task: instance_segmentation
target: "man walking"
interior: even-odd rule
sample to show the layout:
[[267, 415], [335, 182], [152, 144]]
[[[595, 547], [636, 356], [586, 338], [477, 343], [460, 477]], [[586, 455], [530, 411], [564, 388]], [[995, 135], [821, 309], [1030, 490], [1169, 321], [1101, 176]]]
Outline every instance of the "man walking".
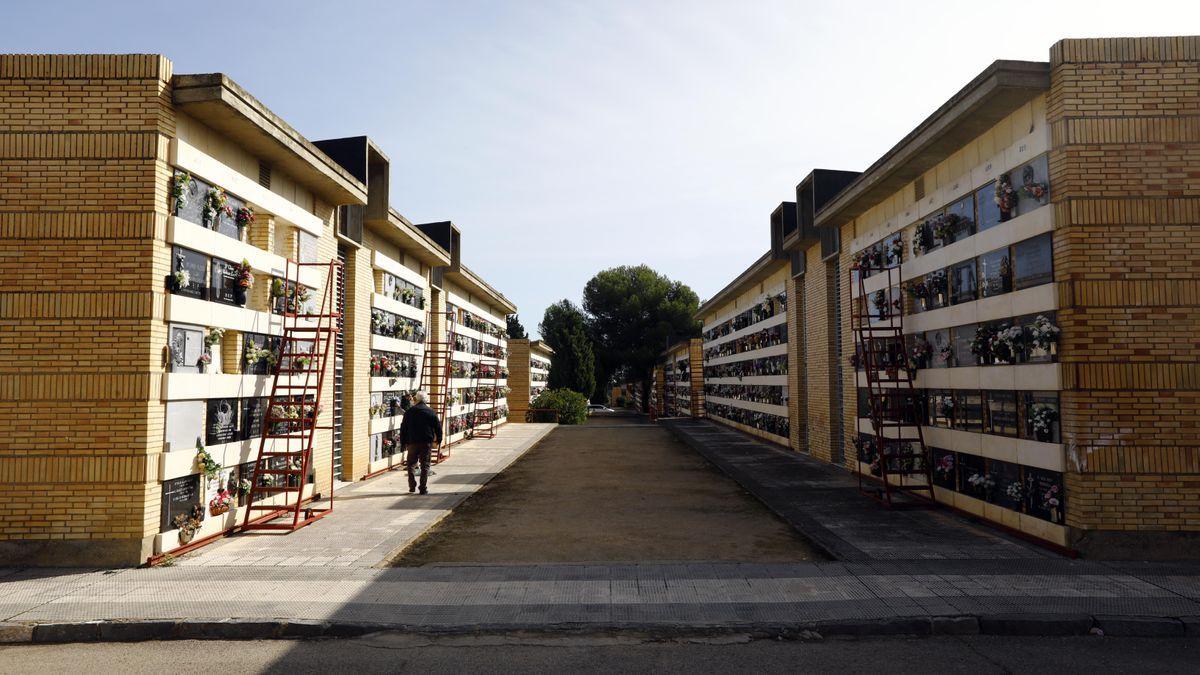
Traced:
[[414, 473], [414, 467], [419, 460], [421, 469], [420, 484], [420, 494], [427, 494], [427, 481], [429, 473], [431, 449], [442, 442], [442, 425], [437, 415], [427, 404], [427, 394], [419, 389], [413, 395], [414, 404], [404, 414], [400, 430], [401, 444], [407, 450], [406, 463], [410, 493], [417, 491], [417, 483]]

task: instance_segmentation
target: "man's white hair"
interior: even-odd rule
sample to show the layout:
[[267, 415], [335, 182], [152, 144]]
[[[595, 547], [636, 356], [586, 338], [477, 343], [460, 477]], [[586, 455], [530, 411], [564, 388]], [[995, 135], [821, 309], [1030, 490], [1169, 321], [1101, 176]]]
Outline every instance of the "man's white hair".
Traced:
[[418, 404], [422, 403], [426, 403], [428, 399], [426, 392], [423, 390], [416, 390], [413, 394], [413, 401]]

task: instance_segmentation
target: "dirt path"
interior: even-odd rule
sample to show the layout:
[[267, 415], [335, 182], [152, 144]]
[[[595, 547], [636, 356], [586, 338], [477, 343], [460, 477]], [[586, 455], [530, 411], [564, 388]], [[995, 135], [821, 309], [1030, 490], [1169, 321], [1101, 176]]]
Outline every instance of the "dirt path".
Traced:
[[636, 417], [592, 418], [586, 426], [560, 428], [458, 508], [393, 562], [400, 566], [451, 563], [622, 562], [641, 561], [743, 561], [776, 562], [825, 559], [819, 551], [754, 498], [663, 429]]

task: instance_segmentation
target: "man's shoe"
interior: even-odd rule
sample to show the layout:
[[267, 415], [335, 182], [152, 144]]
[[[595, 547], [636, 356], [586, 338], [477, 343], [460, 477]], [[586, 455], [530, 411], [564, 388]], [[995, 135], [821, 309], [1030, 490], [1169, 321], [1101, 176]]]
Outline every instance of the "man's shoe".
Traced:
[[428, 493], [428, 491], [424, 489], [423, 488], [420, 492], [421, 495], [427, 495]]
[[410, 492], [408, 493], [414, 493], [416, 492], [416, 488], [414, 487], [410, 487], [408, 491]]

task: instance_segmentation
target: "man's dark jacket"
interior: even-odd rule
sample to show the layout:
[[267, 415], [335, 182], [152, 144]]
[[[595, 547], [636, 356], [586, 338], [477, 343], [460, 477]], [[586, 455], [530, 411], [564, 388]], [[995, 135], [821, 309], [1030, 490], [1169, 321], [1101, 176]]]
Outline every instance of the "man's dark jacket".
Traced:
[[402, 445], [434, 444], [440, 443], [442, 439], [442, 431], [441, 424], [435, 412], [426, 403], [420, 403], [408, 409], [404, 414], [400, 430], [401, 440]]

